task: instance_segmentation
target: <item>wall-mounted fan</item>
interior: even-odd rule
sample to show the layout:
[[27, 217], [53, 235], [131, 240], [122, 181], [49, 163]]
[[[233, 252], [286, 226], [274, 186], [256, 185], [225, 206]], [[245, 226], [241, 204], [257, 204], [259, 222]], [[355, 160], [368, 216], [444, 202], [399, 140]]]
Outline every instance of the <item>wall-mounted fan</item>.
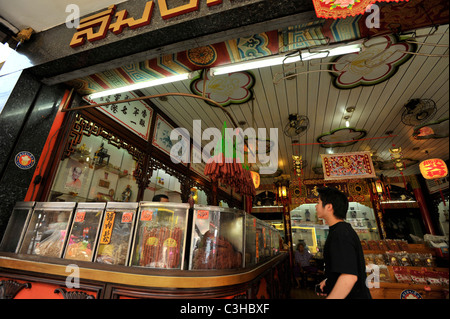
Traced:
[[309, 120], [307, 116], [296, 114], [290, 114], [289, 117], [289, 122], [284, 129], [284, 134], [289, 137], [300, 136], [301, 136], [306, 133], [306, 131], [309, 127]]
[[402, 115], [402, 121], [405, 125], [412, 126], [416, 126], [429, 119], [433, 117], [437, 110], [436, 104], [433, 100], [429, 99], [410, 99], [404, 106], [405, 109]]

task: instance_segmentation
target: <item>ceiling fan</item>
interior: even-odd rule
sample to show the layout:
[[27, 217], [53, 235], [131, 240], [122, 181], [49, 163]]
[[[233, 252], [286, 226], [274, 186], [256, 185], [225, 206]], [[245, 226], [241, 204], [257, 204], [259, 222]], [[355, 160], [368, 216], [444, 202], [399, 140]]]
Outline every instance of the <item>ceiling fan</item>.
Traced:
[[402, 121], [405, 125], [412, 126], [416, 126], [429, 119], [433, 117], [437, 110], [436, 104], [433, 100], [429, 99], [410, 99], [404, 106], [405, 109], [402, 115]]
[[285, 127], [283, 131], [286, 136], [291, 137], [297, 136], [301, 136], [306, 133], [306, 131], [309, 127], [309, 121], [308, 117], [304, 115], [294, 114], [290, 114], [289, 117], [289, 121]]

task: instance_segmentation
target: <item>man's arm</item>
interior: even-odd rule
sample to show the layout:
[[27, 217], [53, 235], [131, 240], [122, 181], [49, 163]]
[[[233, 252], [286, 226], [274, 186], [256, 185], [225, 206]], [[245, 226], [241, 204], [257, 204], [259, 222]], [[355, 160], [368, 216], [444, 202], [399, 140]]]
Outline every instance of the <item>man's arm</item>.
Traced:
[[332, 290], [327, 297], [327, 299], [343, 299], [347, 297], [347, 296], [350, 292], [357, 281], [358, 277], [356, 275], [348, 274], [341, 274], [338, 278], [335, 285]]

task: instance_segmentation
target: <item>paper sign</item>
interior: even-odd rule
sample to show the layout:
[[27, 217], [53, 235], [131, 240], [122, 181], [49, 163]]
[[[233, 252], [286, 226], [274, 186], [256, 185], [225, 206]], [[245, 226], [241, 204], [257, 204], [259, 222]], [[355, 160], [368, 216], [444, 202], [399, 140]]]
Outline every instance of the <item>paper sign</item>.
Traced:
[[100, 243], [103, 244], [109, 244], [111, 240], [112, 233], [114, 222], [115, 216], [115, 212], [114, 212], [108, 211], [110, 212], [106, 212], [101, 239]]

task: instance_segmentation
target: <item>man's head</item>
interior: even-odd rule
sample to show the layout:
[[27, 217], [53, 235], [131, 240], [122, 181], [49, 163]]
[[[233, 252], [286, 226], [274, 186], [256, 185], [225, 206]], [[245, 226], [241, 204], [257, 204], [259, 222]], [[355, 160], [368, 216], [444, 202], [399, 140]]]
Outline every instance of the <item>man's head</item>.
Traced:
[[158, 194], [160, 195], [155, 195], [152, 200], [154, 202], [169, 202], [169, 198], [168, 196], [163, 194]]
[[319, 189], [318, 188], [319, 198], [319, 203], [316, 205], [317, 215], [320, 218], [327, 218], [326, 213], [332, 210], [334, 218], [341, 220], [345, 219], [349, 207], [348, 200], [345, 194], [334, 188], [324, 187]]

